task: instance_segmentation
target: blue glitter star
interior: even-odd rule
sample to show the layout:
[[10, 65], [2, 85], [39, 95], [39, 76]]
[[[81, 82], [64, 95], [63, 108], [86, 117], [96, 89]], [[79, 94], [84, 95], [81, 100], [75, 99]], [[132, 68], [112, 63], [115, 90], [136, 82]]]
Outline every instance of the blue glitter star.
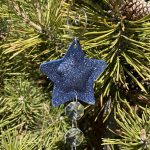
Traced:
[[84, 52], [82, 50], [79, 41], [75, 38], [64, 57], [60, 59], [51, 61], [41, 64], [40, 69], [44, 74], [48, 76], [48, 78], [54, 82], [54, 87], [52, 95], [52, 102], [53, 106], [59, 106], [59, 105], [64, 103], [77, 97], [79, 101], [80, 100], [89, 104], [95, 104], [94, 91], [93, 86], [94, 82], [97, 78], [103, 71], [106, 67], [106, 62], [102, 60], [100, 60], [85, 58]]

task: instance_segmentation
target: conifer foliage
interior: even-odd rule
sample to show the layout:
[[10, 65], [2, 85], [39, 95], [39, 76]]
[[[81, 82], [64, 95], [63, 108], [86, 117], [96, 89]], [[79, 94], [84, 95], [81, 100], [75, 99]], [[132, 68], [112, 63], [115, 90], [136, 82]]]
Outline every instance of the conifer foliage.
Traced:
[[[128, 150], [149, 150], [150, 148], [150, 107], [150, 13], [150, 6], [149, 1], [140, 0], [73, 0], [73, 6], [69, 6], [70, 1], [62, 0], [1, 0], [0, 5], [0, 149], [9, 150], [57, 150], [66, 148], [63, 137], [65, 132], [70, 128], [67, 119], [64, 114], [64, 109], [65, 105], [58, 108], [53, 108], [50, 103], [50, 99], [53, 85], [48, 79], [39, 72], [39, 65], [44, 61], [58, 59], [64, 55], [70, 43], [76, 35], [79, 39], [84, 51], [88, 57], [95, 59], [104, 59], [107, 63], [107, 67], [97, 80], [94, 86], [96, 101], [96, 105], [92, 106], [85, 105], [85, 114], [78, 122], [80, 128], [83, 132], [85, 136], [85, 140], [79, 149], [114, 150]], [[87, 24], [85, 24], [85, 14], [79, 11], [80, 7], [86, 12], [87, 18]], [[70, 24], [70, 28], [69, 32], [66, 23], [66, 17]], [[79, 12], [81, 13], [79, 18], [75, 17]], [[78, 24], [74, 23], [75, 18]]]

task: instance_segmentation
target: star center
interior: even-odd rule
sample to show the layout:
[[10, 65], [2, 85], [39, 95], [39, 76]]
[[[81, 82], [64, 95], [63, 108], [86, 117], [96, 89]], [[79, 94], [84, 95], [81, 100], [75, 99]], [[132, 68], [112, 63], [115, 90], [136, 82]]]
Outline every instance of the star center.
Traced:
[[57, 72], [60, 76], [60, 79], [59, 84], [62, 84], [60, 85], [64, 87], [62, 89], [66, 92], [71, 91], [71, 89], [73, 89], [77, 92], [82, 92], [86, 90], [86, 86], [87, 82], [86, 82], [89, 78], [91, 74], [92, 70], [92, 68], [87, 69], [86, 66], [86, 60], [77, 62], [71, 59], [65, 61], [60, 64], [57, 70]]

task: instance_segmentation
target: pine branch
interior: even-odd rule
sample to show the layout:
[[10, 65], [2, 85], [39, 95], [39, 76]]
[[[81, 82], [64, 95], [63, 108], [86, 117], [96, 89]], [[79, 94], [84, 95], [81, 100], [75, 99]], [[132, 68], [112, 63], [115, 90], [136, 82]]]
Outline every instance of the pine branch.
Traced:
[[150, 95], [146, 95], [145, 93], [141, 92], [133, 91], [131, 90], [126, 93], [128, 98], [136, 102], [134, 103], [137, 103], [137, 101], [141, 103], [144, 103], [146, 105], [150, 105]]
[[42, 18], [41, 7], [39, 0], [33, 0], [33, 4], [36, 10], [36, 11], [38, 18], [40, 24], [42, 22]]
[[[118, 146], [120, 150], [124, 149], [126, 150], [126, 149], [130, 150], [135, 149], [137, 150], [148, 149], [150, 148], [150, 142], [149, 144], [150, 136], [149, 134], [150, 130], [150, 124], [149, 120], [150, 112], [150, 108], [144, 108], [140, 106], [135, 106], [134, 108], [126, 101], [123, 102], [124, 108], [121, 107], [120, 104], [117, 105], [115, 113], [115, 119], [117, 123], [120, 127], [120, 130], [118, 134], [117, 132], [118, 138], [111, 139], [107, 138], [108, 139], [104, 138], [103, 141], [103, 145], [116, 145]], [[114, 132], [116, 135], [116, 132], [115, 131], [111, 131]]]
[[[32, 27], [37, 30], [41, 33], [42, 31], [42, 27], [36, 24], [32, 21], [30, 20], [28, 16], [23, 9], [22, 7], [21, 9], [21, 6], [17, 4], [17, 3], [13, 1], [12, 3], [17, 15], [21, 17], [25, 23], [27, 23]], [[41, 15], [38, 7], [37, 6], [38, 16], [40, 17], [39, 20], [41, 17]]]

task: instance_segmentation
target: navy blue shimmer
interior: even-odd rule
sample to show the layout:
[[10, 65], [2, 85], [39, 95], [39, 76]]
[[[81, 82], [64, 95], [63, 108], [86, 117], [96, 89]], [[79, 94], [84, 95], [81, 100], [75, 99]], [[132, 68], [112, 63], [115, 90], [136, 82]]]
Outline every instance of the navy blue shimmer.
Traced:
[[86, 103], [91, 104], [95, 104], [94, 91], [93, 86], [94, 82], [97, 78], [103, 71], [106, 67], [107, 66], [106, 61], [93, 59], [85, 58], [84, 52], [82, 50], [79, 42], [76, 37], [73, 42], [71, 44], [67, 52], [63, 58], [56, 60], [51, 61], [41, 64], [40, 69], [43, 73], [43, 74], [47, 75], [50, 80], [54, 82], [54, 87], [52, 95], [52, 103], [55, 107], [68, 101], [73, 100], [77, 95], [78, 100], [80, 100]]

